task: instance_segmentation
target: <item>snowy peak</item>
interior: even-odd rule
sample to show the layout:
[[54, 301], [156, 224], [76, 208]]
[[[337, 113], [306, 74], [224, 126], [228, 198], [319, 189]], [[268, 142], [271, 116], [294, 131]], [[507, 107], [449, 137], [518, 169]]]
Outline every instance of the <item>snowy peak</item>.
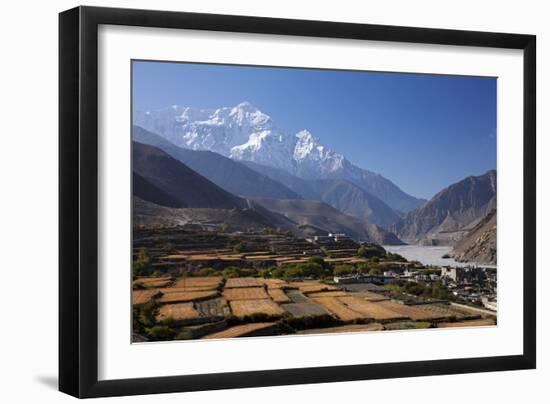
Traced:
[[343, 156], [328, 149], [306, 129], [292, 136], [275, 126], [270, 116], [248, 101], [244, 101], [233, 107], [224, 107], [214, 110], [192, 108], [175, 105], [162, 110], [135, 114], [134, 124], [164, 137], [178, 146], [195, 150], [209, 150], [237, 160], [245, 160], [276, 167], [307, 178], [316, 178], [321, 174], [341, 169], [345, 160]]
[[312, 133], [305, 129], [295, 134], [289, 134], [275, 124], [270, 116], [248, 101], [244, 101], [234, 106], [211, 109], [198, 109], [175, 105], [161, 110], [134, 113], [134, 124], [161, 136], [178, 146], [194, 150], [208, 150], [236, 160], [249, 161], [284, 170], [296, 176], [307, 179], [342, 178], [347, 179], [388, 203], [392, 208], [406, 212], [414, 208], [423, 202], [403, 192], [389, 180], [354, 165], [342, 155], [327, 148]]

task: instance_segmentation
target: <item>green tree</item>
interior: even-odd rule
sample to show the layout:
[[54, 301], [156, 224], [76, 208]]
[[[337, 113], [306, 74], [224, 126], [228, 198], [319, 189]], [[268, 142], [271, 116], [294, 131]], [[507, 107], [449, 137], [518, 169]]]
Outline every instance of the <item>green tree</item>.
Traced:
[[151, 267], [151, 259], [147, 252], [146, 248], [141, 248], [138, 253], [133, 262], [133, 275], [136, 276], [145, 275], [150, 271]]
[[322, 257], [318, 256], [312, 256], [314, 257], [310, 257], [307, 262], [310, 263], [312, 263], [320, 265], [323, 267], [327, 267], [327, 264]]
[[339, 265], [334, 268], [333, 272], [335, 276], [343, 276], [351, 274], [356, 271], [354, 267], [350, 265]]
[[246, 251], [246, 245], [242, 242], [240, 242], [234, 246], [233, 249], [236, 252], [241, 253]]
[[209, 267], [204, 267], [206, 268], [201, 268], [196, 274], [199, 276], [213, 276], [218, 275], [218, 271], [214, 269]]
[[148, 331], [147, 332], [150, 337], [155, 340], [169, 340], [174, 338], [175, 332], [171, 327], [164, 325], [156, 325], [146, 330]]
[[369, 270], [369, 275], [375, 275], [373, 276], [381, 275], [382, 272], [380, 268], [376, 267], [371, 267]]
[[144, 326], [150, 326], [154, 325], [156, 321], [156, 317], [158, 313], [158, 303], [154, 300], [150, 300], [150, 301], [142, 305], [140, 309], [140, 315], [139, 317]]
[[277, 268], [271, 270], [271, 277], [274, 278], [283, 278], [285, 273], [285, 269], [281, 267], [277, 267]]
[[304, 273], [303, 272], [300, 268], [296, 267], [288, 267], [284, 272], [283, 278], [297, 278], [304, 277]]

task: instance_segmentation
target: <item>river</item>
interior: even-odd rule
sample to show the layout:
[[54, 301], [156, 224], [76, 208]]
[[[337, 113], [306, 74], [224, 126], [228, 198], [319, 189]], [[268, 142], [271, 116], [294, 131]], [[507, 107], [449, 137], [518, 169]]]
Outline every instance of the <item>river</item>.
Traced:
[[[401, 245], [399, 246], [383, 246], [387, 251], [399, 254], [410, 261], [415, 260], [420, 262], [425, 265], [444, 266], [449, 266], [464, 267], [473, 264], [471, 263], [460, 263], [451, 258], [447, 259], [442, 257], [446, 254], [450, 254], [453, 248], [449, 246], [429, 246], [407, 245]], [[490, 268], [494, 266], [486, 266]]]

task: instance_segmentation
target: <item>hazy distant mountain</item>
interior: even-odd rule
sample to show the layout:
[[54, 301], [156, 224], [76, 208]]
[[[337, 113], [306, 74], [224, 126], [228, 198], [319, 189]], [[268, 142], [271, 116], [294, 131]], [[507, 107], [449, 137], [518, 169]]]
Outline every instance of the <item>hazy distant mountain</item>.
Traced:
[[215, 110], [200, 110], [187, 107], [174, 106], [161, 110], [134, 113], [134, 124], [158, 134], [178, 146], [194, 150], [209, 150], [238, 161], [250, 161], [284, 170], [293, 175], [306, 179], [346, 179], [383, 201], [395, 210], [407, 212], [422, 204], [423, 200], [408, 195], [387, 179], [382, 176], [355, 166], [342, 155], [327, 148], [306, 129], [294, 134], [289, 134], [274, 124], [270, 117], [248, 102], [243, 102], [234, 107], [226, 107]]
[[497, 188], [496, 171], [492, 170], [480, 176], [470, 176], [442, 190], [422, 206], [408, 214], [394, 225], [389, 228], [402, 239], [409, 242], [415, 242], [452, 245], [461, 238], [492, 210], [496, 208], [496, 194]]
[[310, 200], [289, 200], [258, 198], [253, 200], [270, 211], [278, 213], [284, 216], [302, 227], [308, 226], [329, 233], [329, 232], [344, 233], [353, 238], [361, 240], [374, 242], [387, 245], [404, 244], [394, 234], [387, 231], [374, 224], [368, 224], [350, 216], [344, 214], [323, 202]]
[[244, 208], [248, 206], [246, 200], [235, 196], [198, 174], [176, 159], [156, 147], [133, 142], [133, 171], [153, 186], [162, 190], [164, 194], [168, 194], [172, 199], [178, 201], [182, 206], [205, 208]]
[[489, 214], [482, 219], [473, 229], [469, 231], [465, 237], [458, 242], [454, 248], [453, 253], [454, 259], [460, 262], [473, 262], [483, 264], [491, 264], [496, 265], [497, 261], [497, 217], [496, 210], [492, 210]]
[[283, 184], [306, 199], [322, 201], [344, 213], [371, 223], [385, 227], [397, 221], [400, 217], [397, 213], [381, 200], [363, 189], [349, 181], [342, 179], [331, 179], [309, 180], [303, 179], [289, 174], [283, 170], [271, 167], [261, 165], [251, 162], [245, 162], [246, 165], [255, 170], [270, 177], [274, 180]]
[[135, 125], [132, 134], [134, 141], [154, 146], [159, 148], [227, 191], [237, 195], [255, 197], [288, 198], [300, 198], [297, 194], [281, 184], [239, 162], [235, 161], [216, 153], [208, 151], [197, 151], [178, 147], [162, 137]]

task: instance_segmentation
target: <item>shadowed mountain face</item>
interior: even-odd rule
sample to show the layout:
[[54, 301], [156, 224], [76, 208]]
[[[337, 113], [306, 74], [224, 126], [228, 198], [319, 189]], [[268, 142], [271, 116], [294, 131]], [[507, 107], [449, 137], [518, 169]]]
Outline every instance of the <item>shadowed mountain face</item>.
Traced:
[[253, 200], [256, 203], [271, 211], [284, 216], [302, 228], [316, 229], [326, 233], [344, 233], [356, 239], [389, 245], [404, 244], [393, 234], [388, 232], [376, 225], [367, 223], [350, 216], [344, 214], [323, 202], [310, 200], [296, 200], [268, 199], [262, 198]]
[[306, 180], [289, 174], [282, 170], [249, 162], [244, 162], [247, 166], [281, 183], [298, 194], [305, 199], [322, 201], [337, 209], [343, 213], [368, 222], [374, 224], [386, 227], [397, 221], [400, 217], [396, 212], [381, 200], [358, 186], [349, 181], [342, 179], [330, 179]]
[[140, 175], [134, 172], [133, 173], [133, 195], [155, 204], [173, 208], [183, 208], [188, 206], [185, 203], [172, 196], [148, 181]]
[[422, 206], [408, 214], [394, 225], [390, 226], [390, 230], [406, 241], [433, 244], [453, 244], [461, 238], [492, 210], [496, 208], [496, 170], [491, 170], [483, 175], [475, 177], [468, 177], [442, 190]]
[[454, 259], [460, 262], [473, 262], [483, 264], [491, 264], [496, 265], [497, 261], [497, 217], [496, 210], [493, 210], [485, 217], [471, 230], [467, 234], [463, 239], [458, 242], [453, 251]]
[[186, 165], [193, 170], [227, 191], [237, 195], [253, 197], [283, 198], [287, 199], [300, 198], [295, 192], [265, 175], [253, 170], [241, 163], [213, 152], [185, 149], [177, 146], [160, 136], [146, 130], [138, 126], [133, 126], [132, 139], [137, 142], [157, 147]]
[[[235, 196], [195, 172], [182, 163], [158, 148], [133, 141], [133, 168], [135, 173], [151, 185], [161, 190], [165, 199], [167, 194], [172, 200], [171, 205], [177, 203], [186, 207], [219, 208], [231, 209], [236, 208], [246, 208], [247, 202], [243, 199]], [[138, 190], [143, 191], [143, 187], [138, 187]]]

